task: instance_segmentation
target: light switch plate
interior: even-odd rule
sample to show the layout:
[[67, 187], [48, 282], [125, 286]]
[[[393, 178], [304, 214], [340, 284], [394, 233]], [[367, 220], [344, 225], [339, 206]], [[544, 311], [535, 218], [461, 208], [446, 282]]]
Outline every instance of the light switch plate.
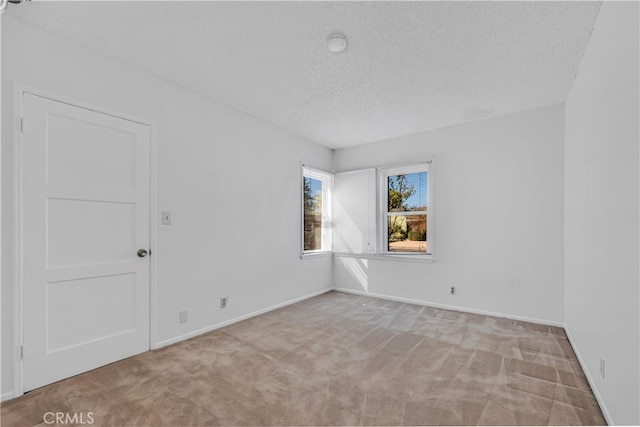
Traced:
[[172, 215], [170, 211], [162, 211], [161, 215], [162, 217], [162, 224], [165, 225], [171, 225], [172, 223]]

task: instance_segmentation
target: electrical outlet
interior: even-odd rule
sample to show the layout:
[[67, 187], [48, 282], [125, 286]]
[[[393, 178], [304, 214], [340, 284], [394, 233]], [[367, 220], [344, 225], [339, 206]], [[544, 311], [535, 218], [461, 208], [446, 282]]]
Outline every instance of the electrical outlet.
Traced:
[[600, 373], [602, 378], [605, 379], [605, 359], [601, 358], [600, 359]]
[[456, 288], [455, 286], [451, 286], [450, 291], [450, 295], [455, 295], [456, 293]]
[[228, 297], [224, 297], [220, 298], [220, 308], [227, 308], [228, 302]]
[[188, 320], [188, 315], [187, 310], [183, 310], [185, 311], [180, 311], [179, 314], [180, 323], [186, 323]]

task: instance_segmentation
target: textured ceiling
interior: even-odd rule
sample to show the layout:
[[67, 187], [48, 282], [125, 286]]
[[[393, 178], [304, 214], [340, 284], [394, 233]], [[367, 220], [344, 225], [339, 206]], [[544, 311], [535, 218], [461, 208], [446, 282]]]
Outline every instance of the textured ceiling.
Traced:
[[[8, 14], [191, 90], [227, 104], [335, 149], [563, 102], [568, 93], [599, 10], [600, 2], [189, 2], [185, 1], [161, 2], [40, 2], [10, 5]], [[343, 53], [331, 53], [326, 46], [327, 37], [336, 31], [347, 35], [349, 45]]]

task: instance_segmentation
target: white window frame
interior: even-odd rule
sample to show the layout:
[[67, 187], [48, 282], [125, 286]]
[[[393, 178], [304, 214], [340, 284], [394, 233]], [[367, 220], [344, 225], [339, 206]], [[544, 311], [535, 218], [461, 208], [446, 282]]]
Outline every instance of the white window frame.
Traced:
[[[396, 167], [380, 168], [378, 174], [379, 177], [378, 182], [379, 191], [378, 195], [378, 223], [379, 243], [378, 254], [390, 257], [396, 257], [403, 258], [414, 257], [422, 259], [433, 259], [434, 249], [433, 217], [434, 213], [433, 204], [433, 189], [432, 160], [424, 163]], [[412, 211], [409, 215], [426, 214], [427, 218], [427, 243], [425, 253], [409, 252], [390, 252], [388, 249], [388, 218], [389, 214], [388, 209], [388, 177], [403, 174], [419, 173], [420, 172], [427, 172], [427, 211]]]
[[[332, 223], [331, 219], [332, 215], [333, 179], [333, 174], [302, 165], [302, 170], [300, 196], [301, 196], [300, 203], [301, 214], [300, 224], [301, 240], [300, 238], [301, 257], [305, 257], [326, 254], [330, 255], [332, 252]], [[321, 249], [315, 250], [304, 250], [304, 177], [322, 181], [322, 208]]]

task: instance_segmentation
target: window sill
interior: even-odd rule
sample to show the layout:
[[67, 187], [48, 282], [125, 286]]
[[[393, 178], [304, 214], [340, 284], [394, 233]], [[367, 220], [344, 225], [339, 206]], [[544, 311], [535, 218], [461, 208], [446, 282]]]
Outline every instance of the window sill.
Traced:
[[352, 253], [334, 252], [333, 254], [334, 256], [351, 258], [359, 258], [380, 260], [395, 261], [411, 262], [426, 263], [435, 263], [435, 258], [431, 255], [388, 255], [372, 254], [364, 253], [356, 254]]
[[334, 254], [330, 251], [319, 251], [315, 252], [310, 252], [302, 253], [300, 256], [301, 259], [311, 259], [325, 257], [331, 256]]

